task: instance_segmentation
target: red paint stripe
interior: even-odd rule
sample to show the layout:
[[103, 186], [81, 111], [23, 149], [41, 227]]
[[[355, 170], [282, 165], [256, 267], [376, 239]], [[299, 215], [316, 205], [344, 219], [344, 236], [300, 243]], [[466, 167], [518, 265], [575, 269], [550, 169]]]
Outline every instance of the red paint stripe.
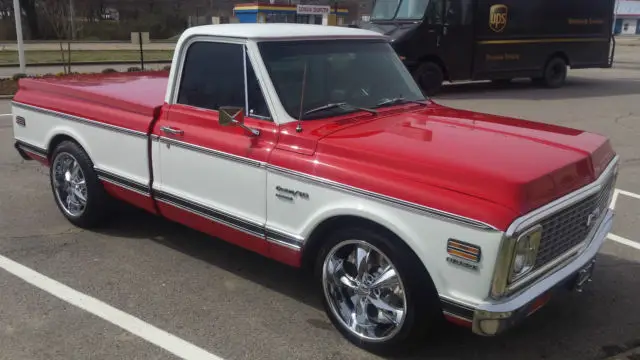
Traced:
[[106, 192], [113, 197], [140, 208], [154, 214], [157, 214], [154, 204], [154, 200], [150, 196], [146, 196], [139, 193], [122, 187], [106, 181], [101, 181], [104, 187]]
[[269, 257], [275, 260], [293, 267], [299, 268], [302, 262], [301, 251], [294, 250], [285, 246], [273, 243], [269, 243], [269, 252], [268, 257]]
[[169, 219], [209, 235], [263, 255], [269, 257], [270, 251], [268, 244], [264, 238], [254, 236], [208, 219], [177, 207], [160, 202], [158, 202], [158, 207], [162, 215]]
[[48, 158], [44, 156], [30, 152], [31, 151], [24, 150], [24, 147], [23, 149], [27, 156], [28, 156], [32, 159], [48, 167], [50, 164]]
[[444, 314], [445, 319], [450, 322], [454, 324], [468, 328], [472, 328], [472, 322], [469, 320], [464, 319], [448, 314]]
[[[282, 245], [268, 242], [263, 238], [250, 235], [243, 232], [192, 213], [188, 211], [166, 204], [158, 202], [157, 207], [163, 216], [186, 226], [255, 252], [290, 266], [295, 267], [301, 267], [301, 252]], [[154, 214], [158, 214], [154, 201], [150, 196], [146, 196], [106, 181], [101, 181], [107, 193], [118, 199], [137, 207], [141, 208]]]
[[158, 202], [158, 206], [162, 215], [172, 220], [199, 231], [270, 258], [293, 267], [301, 267], [301, 254], [300, 252], [284, 246], [268, 242], [264, 238], [251, 235], [222, 224], [213, 221], [201, 216], [165, 203]]

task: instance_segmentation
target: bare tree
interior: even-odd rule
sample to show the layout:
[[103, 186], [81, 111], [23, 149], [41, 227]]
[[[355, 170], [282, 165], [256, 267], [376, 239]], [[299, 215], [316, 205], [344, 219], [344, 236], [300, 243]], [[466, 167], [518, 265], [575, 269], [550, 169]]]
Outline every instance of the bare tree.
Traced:
[[[78, 31], [77, 27], [73, 30], [71, 15], [71, 10], [69, 0], [40, 0], [38, 3], [38, 9], [50, 23], [58, 39], [62, 40], [71, 38], [72, 32], [74, 30]], [[68, 57], [65, 61], [65, 52], [63, 47], [63, 43], [61, 40], [60, 45], [61, 56], [63, 64], [68, 64], [63, 66], [65, 74], [71, 71], [71, 46], [69, 41], [67, 41], [67, 47]]]

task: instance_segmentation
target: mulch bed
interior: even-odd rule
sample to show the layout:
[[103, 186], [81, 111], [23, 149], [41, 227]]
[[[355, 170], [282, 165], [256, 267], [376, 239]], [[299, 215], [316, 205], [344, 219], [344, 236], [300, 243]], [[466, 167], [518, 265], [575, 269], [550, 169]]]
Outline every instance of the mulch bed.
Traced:
[[11, 79], [0, 79], [0, 95], [14, 95], [17, 90], [17, 83], [15, 80]]

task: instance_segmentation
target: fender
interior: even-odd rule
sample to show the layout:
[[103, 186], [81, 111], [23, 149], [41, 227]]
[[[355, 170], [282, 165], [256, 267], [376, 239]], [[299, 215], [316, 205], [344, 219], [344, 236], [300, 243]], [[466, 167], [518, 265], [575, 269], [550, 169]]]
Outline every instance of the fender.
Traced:
[[[451, 296], [454, 289], [466, 289], [469, 296], [468, 300], [473, 303], [481, 301], [487, 294], [486, 290], [494, 268], [494, 262], [500, 243], [502, 232], [498, 230], [489, 231], [476, 229], [411, 212], [371, 201], [355, 202], [353, 198], [345, 198], [327, 204], [315, 211], [301, 227], [298, 232], [305, 240], [302, 249], [314, 249], [317, 244], [309, 243], [309, 239], [314, 242], [323, 240], [314, 238], [314, 233], [326, 222], [339, 217], [356, 217], [373, 222], [385, 228], [402, 240], [421, 261], [432, 279], [439, 295]], [[464, 267], [448, 262], [447, 243], [448, 239], [454, 239], [471, 241], [482, 248], [483, 256], [476, 270], [472, 271]]]
[[46, 148], [48, 156], [51, 156], [52, 152], [54, 151], [55, 139], [61, 136], [65, 136], [70, 138], [77, 142], [87, 153], [89, 157], [94, 161], [94, 156], [92, 156], [92, 151], [91, 147], [84, 137], [78, 131], [67, 125], [64, 125], [55, 127], [49, 131], [46, 135], [45, 140]]

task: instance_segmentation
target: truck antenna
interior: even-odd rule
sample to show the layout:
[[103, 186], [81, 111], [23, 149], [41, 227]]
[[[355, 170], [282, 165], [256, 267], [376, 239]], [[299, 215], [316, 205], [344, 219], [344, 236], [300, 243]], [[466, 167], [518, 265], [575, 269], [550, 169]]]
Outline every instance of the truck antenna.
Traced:
[[297, 132], [302, 132], [301, 121], [301, 120], [303, 113], [304, 95], [305, 91], [306, 81], [307, 66], [308, 62], [306, 60], [305, 62], [303, 74], [302, 85], [301, 94], [300, 109], [298, 121], [296, 129]]

